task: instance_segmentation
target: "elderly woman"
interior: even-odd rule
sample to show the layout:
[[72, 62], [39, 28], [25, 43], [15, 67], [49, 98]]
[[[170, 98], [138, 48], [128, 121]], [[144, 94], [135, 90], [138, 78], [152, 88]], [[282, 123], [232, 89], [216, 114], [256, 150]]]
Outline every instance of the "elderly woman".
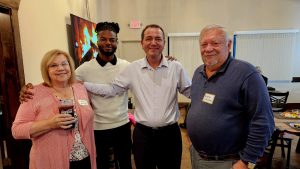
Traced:
[[[41, 71], [44, 82], [36, 86], [32, 89], [34, 94], [33, 98], [21, 104], [12, 127], [12, 133], [15, 139], [32, 139], [32, 146], [30, 154], [30, 169], [42, 169], [46, 168], [51, 169], [96, 169], [96, 156], [93, 129], [93, 112], [89, 102], [87, 91], [81, 83], [74, 83], [75, 78], [74, 71], [74, 63], [72, 59], [66, 52], [59, 50], [50, 50], [43, 58], [41, 64]], [[60, 107], [67, 103], [69, 104], [67, 109]]]

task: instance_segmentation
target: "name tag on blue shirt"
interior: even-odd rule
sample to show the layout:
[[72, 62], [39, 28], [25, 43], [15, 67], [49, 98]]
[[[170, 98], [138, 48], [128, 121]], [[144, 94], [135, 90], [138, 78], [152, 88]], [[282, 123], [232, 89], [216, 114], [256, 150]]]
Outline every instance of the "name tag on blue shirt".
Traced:
[[209, 104], [213, 104], [215, 96], [214, 94], [206, 93], [205, 94], [202, 100], [202, 101]]

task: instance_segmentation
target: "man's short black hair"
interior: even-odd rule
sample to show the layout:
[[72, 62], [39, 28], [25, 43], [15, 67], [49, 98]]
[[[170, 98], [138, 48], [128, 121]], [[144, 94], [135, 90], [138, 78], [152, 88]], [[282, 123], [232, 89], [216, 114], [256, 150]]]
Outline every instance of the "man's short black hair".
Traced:
[[162, 27], [156, 24], [150, 24], [146, 26], [142, 31], [141, 36], [141, 40], [145, 39], [144, 38], [144, 32], [149, 28], [157, 28], [161, 30], [163, 35], [163, 39], [165, 39], [165, 35], [164, 31]]
[[96, 26], [95, 32], [98, 34], [100, 31], [107, 30], [115, 32], [117, 34], [119, 33], [120, 29], [118, 23], [112, 22], [99, 22]]

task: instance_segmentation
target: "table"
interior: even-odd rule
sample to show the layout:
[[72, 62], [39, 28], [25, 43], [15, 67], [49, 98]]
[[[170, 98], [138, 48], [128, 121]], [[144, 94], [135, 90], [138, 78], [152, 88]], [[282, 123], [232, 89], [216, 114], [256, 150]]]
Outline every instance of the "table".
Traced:
[[[284, 117], [280, 118], [279, 119], [279, 114], [282, 112], [274, 112], [274, 117], [275, 125], [276, 129], [281, 131], [284, 132], [285, 132], [299, 136], [300, 136], [300, 129], [298, 130], [294, 128], [290, 127], [288, 123], [293, 122], [299, 122], [300, 124], [300, 119], [282, 118]], [[296, 151], [298, 153], [300, 153], [300, 137], [297, 144]]]

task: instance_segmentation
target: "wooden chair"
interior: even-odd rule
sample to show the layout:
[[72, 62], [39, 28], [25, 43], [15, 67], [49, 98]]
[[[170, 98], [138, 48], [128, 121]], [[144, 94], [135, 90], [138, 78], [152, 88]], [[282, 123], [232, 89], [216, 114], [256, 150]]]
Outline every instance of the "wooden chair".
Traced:
[[[286, 169], [290, 168], [289, 167], [290, 161], [290, 155], [291, 149], [292, 139], [289, 134], [282, 131], [276, 129], [273, 134], [266, 149], [266, 154], [268, 155], [267, 162], [267, 168], [271, 169], [272, 165], [272, 161], [275, 149], [277, 146], [281, 148], [281, 155], [284, 159], [285, 157], [285, 148], [287, 148], [286, 167]], [[286, 110], [286, 103], [289, 95], [289, 91], [285, 92], [269, 91], [270, 99], [272, 107], [273, 112], [281, 112]]]
[[273, 112], [278, 112], [285, 111], [286, 107], [286, 105], [287, 99], [289, 95], [289, 91], [285, 92], [269, 91], [269, 94], [272, 107]]
[[281, 149], [281, 154], [282, 158], [285, 158], [285, 148], [287, 148], [287, 153], [285, 167], [287, 169], [289, 169], [290, 163], [290, 157], [291, 151], [292, 139], [290, 135], [289, 134], [279, 130], [275, 130], [269, 142], [268, 146], [265, 150], [266, 162], [266, 167], [267, 169], [271, 169], [272, 167], [272, 162], [275, 149], [278, 145]]

